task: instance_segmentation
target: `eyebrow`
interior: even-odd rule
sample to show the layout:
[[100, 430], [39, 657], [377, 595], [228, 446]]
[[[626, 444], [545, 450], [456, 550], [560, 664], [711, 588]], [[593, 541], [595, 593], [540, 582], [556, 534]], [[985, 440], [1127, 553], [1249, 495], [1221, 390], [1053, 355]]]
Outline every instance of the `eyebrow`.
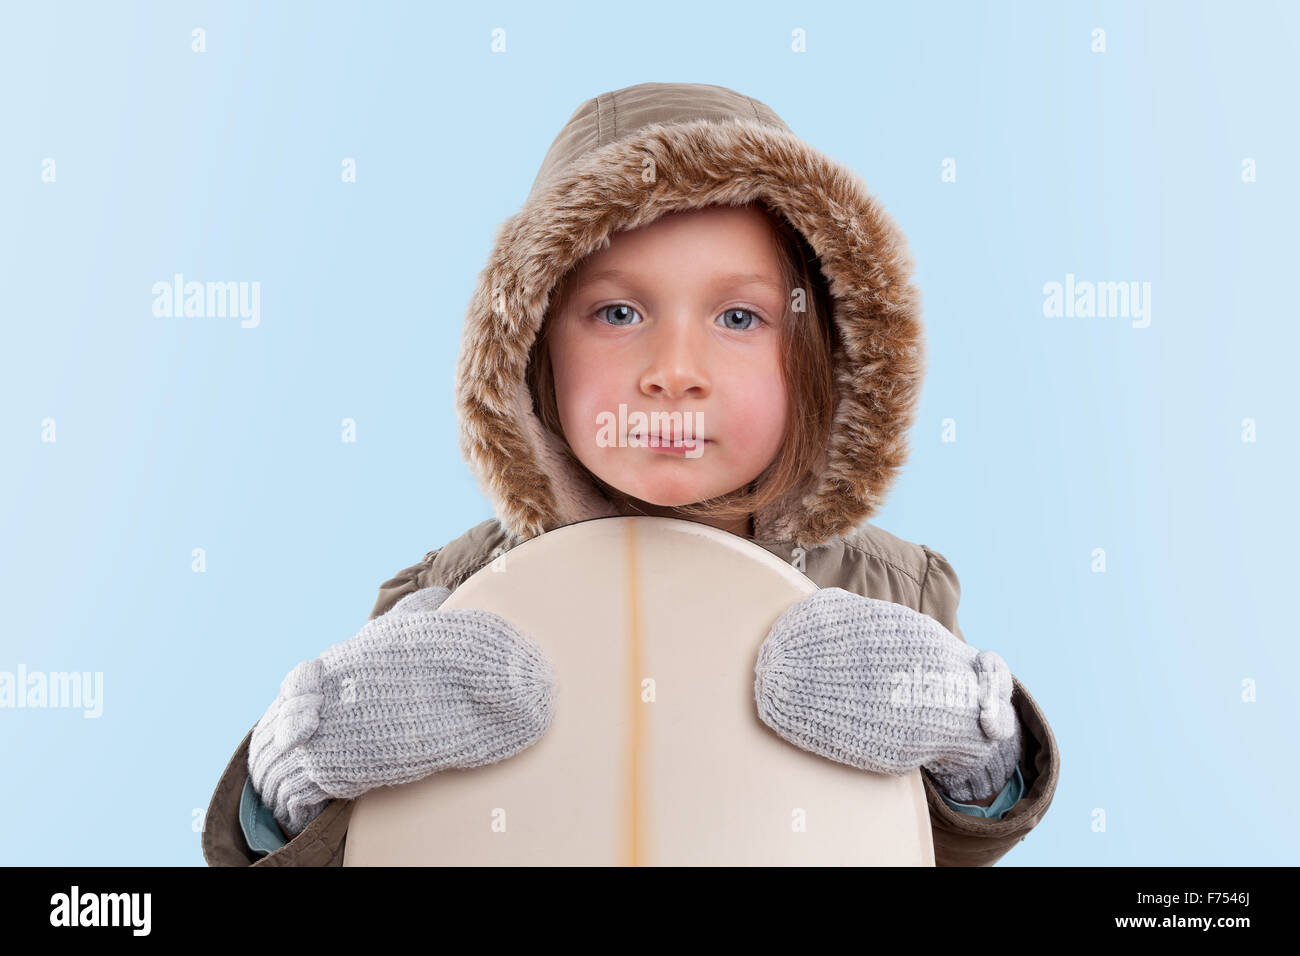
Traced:
[[[756, 273], [731, 273], [713, 277], [714, 285], [757, 285], [765, 287], [784, 298], [785, 289], [777, 282], [762, 274]], [[610, 268], [595, 272], [583, 278], [579, 285], [584, 286], [605, 279], [613, 279], [634, 282], [640, 277], [617, 269]]]

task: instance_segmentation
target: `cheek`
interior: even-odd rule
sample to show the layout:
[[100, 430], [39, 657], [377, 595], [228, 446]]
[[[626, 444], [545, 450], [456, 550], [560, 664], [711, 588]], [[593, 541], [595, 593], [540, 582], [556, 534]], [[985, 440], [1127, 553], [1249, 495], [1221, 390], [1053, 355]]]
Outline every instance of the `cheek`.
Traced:
[[772, 355], [764, 361], [747, 364], [737, 381], [736, 389], [732, 395], [729, 432], [744, 443], [740, 446], [748, 458], [763, 459], [764, 464], [777, 452], [784, 434], [788, 412], [788, 403], [779, 356]]
[[617, 412], [617, 401], [615, 397], [619, 394], [619, 373], [607, 362], [599, 360], [590, 350], [583, 350], [579, 344], [560, 340], [552, 343], [551, 355], [557, 406], [568, 438], [573, 445], [588, 444], [584, 439], [594, 440], [597, 429], [597, 416], [602, 412]]

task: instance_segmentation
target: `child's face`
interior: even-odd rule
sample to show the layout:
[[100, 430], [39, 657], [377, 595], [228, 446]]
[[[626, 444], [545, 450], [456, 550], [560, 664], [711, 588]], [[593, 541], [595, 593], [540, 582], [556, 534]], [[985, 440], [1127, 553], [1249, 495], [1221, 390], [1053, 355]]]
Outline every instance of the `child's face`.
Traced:
[[[708, 207], [667, 215], [642, 228], [614, 235], [610, 245], [581, 263], [567, 302], [554, 318], [550, 346], [557, 405], [566, 439], [581, 462], [602, 480], [634, 498], [659, 506], [679, 506], [740, 488], [761, 473], [778, 453], [788, 414], [778, 331], [789, 291], [783, 287], [776, 241], [764, 213], [751, 207]], [[638, 429], [633, 413], [681, 412], [681, 426], [706, 440], [696, 451], [672, 452], [633, 446]], [[618, 429], [619, 405], [626, 405], [627, 445], [607, 440]], [[648, 419], [651, 431], [667, 419]]]

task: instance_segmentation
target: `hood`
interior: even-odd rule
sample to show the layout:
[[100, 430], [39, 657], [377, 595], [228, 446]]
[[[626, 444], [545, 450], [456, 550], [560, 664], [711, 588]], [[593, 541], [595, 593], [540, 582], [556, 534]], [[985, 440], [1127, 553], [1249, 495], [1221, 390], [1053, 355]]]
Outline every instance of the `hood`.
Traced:
[[[501, 224], [468, 308], [454, 384], [461, 453], [508, 534], [518, 542], [571, 523], [619, 514], [534, 411], [525, 372], [553, 290], [570, 268], [606, 244], [613, 233], [645, 225], [670, 212], [759, 200], [784, 214], [815, 251], [828, 288], [842, 347], [836, 350], [833, 425], [819, 482], [803, 495], [754, 514], [754, 541], [791, 542], [805, 549], [828, 544], [852, 531], [877, 511], [907, 456], [907, 434], [915, 415], [925, 363], [919, 292], [911, 283], [913, 265], [905, 238], [856, 173], [807, 145], [765, 104], [719, 85], [646, 82], [597, 96], [579, 105], [551, 145], [521, 210]], [[646, 182], [641, 171], [648, 155], [660, 174]]]

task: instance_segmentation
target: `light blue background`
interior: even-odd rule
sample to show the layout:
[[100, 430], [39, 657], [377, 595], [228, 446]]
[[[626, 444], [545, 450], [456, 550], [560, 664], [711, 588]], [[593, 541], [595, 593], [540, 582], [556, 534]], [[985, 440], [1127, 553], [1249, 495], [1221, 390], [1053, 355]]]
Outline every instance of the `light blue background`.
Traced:
[[[0, 864], [202, 864], [197, 825], [227, 760], [294, 664], [357, 632], [385, 579], [492, 514], [457, 453], [451, 381], [465, 307], [499, 222], [519, 208], [550, 140], [582, 99], [645, 80], [725, 84], [769, 103], [809, 143], [858, 170], [910, 238], [928, 324], [929, 372], [909, 463], [875, 524], [946, 554], [962, 578], [961, 626], [970, 644], [999, 651], [1045, 710], [1064, 758], [1051, 811], [1002, 864], [1295, 864], [1298, 858], [1294, 589], [1297, 311], [1294, 303], [1299, 11], [1290, 3], [733, 5], [691, 3], [423, 7], [415, 4], [7, 4], [0, 16], [0, 231], [2, 515], [0, 670], [104, 672], [104, 714], [94, 721], [71, 709], [0, 710]], [[153, 316], [151, 285], [178, 272], [201, 281], [260, 281], [261, 323]], [[1042, 287], [1066, 277], [1152, 283], [1151, 327], [1120, 319], [1045, 319]], [[1092, 28], [1106, 28], [1107, 53], [1090, 53]], [[342, 158], [356, 158], [358, 182], [340, 182]], [[340, 441], [341, 419], [357, 420], [357, 443]], [[957, 160], [958, 182], [940, 182], [943, 158]], [[207, 52], [190, 52], [193, 27], [206, 28]], [[1257, 160], [1258, 182], [1242, 183], [1242, 158]], [[206, 548], [207, 572], [191, 572], [192, 548]], [[807, 30], [807, 53], [790, 52], [793, 29]], [[1244, 678], [1258, 680], [1258, 702], [1241, 702]], [[56, 159], [57, 183], [40, 181], [43, 158]], [[507, 53], [490, 52], [495, 27], [506, 29]], [[1089, 569], [1095, 547], [1106, 549], [1107, 573]], [[957, 420], [958, 442], [940, 441], [946, 417]], [[1257, 421], [1258, 441], [1241, 441], [1242, 419]], [[57, 442], [40, 441], [44, 418], [57, 421]]]

